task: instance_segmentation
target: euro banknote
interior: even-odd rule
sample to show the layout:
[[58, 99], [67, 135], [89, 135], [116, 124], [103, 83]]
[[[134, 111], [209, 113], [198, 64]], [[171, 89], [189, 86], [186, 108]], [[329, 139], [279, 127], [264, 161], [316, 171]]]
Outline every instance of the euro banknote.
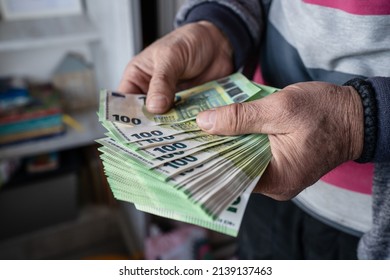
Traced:
[[236, 236], [250, 195], [266, 168], [272, 156], [267, 135], [256, 134], [233, 136], [210, 135], [200, 130], [195, 121], [197, 114], [202, 111], [231, 104], [252, 101], [266, 96], [278, 90], [277, 89], [252, 82], [239, 73], [231, 75], [175, 94], [175, 105], [167, 114], [157, 115], [150, 114], [145, 108], [145, 95], [119, 93], [107, 90], [101, 91], [98, 115], [100, 121], [107, 130], [107, 137], [97, 140], [100, 145], [101, 157], [112, 192], [117, 199], [132, 203], [142, 211], [194, 224], [227, 234]]
[[150, 125], [179, 123], [188, 120], [195, 119], [198, 113], [205, 110], [230, 104], [244, 102], [252, 97], [261, 90], [242, 75], [239, 72], [224, 79], [209, 82], [193, 88], [179, 92], [175, 96], [175, 107], [163, 115], [155, 115], [148, 112], [145, 106], [146, 96], [143, 94], [125, 94], [106, 90], [102, 90], [100, 96], [100, 101], [101, 107], [100, 114], [100, 118], [104, 120], [118, 122], [133, 126], [146, 126]]

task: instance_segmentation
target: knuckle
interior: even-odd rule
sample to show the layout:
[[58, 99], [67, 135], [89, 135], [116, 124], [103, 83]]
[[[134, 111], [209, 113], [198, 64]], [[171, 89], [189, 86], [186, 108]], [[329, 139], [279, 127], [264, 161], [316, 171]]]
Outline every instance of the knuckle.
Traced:
[[252, 126], [253, 120], [256, 115], [256, 112], [254, 112], [253, 107], [247, 104], [236, 103], [226, 107], [228, 109], [225, 110], [221, 120], [228, 129], [228, 133], [233, 134], [240, 134], [244, 132], [248, 132]]
[[265, 110], [261, 110], [257, 103], [252, 102], [250, 103], [246, 103], [244, 107], [243, 105], [243, 117], [245, 117], [245, 121], [244, 122], [246, 126], [245, 129], [253, 132], [257, 126], [259, 117], [259, 113], [260, 114]]
[[241, 119], [242, 117], [242, 104], [232, 104], [232, 105], [228, 107], [227, 114], [228, 114], [225, 119], [229, 120], [228, 121], [228, 126], [232, 132], [238, 132], [239, 134], [241, 126], [240, 123], [242, 123]]
[[306, 89], [300, 87], [299, 84], [294, 84], [286, 87], [283, 91], [280, 97], [281, 97], [281, 105], [289, 112], [295, 112], [300, 108], [304, 108], [309, 105], [311, 101], [312, 93]]
[[127, 65], [125, 70], [125, 74], [127, 77], [131, 76], [129, 77], [137, 76], [135, 75], [139, 72], [139, 68], [141, 68], [137, 65], [137, 61], [135, 60], [131, 60]]
[[293, 113], [298, 107], [299, 109], [299, 100], [296, 96], [295, 94], [287, 93], [283, 94], [280, 95], [278, 102], [279, 100], [279, 105], [282, 110], [287, 113]]
[[299, 93], [286, 91], [281, 93], [278, 97], [273, 107], [273, 114], [277, 116], [281, 123], [288, 124], [295, 127], [300, 125], [302, 120], [302, 115], [305, 115], [306, 110], [311, 107], [308, 103], [309, 101], [300, 94]]

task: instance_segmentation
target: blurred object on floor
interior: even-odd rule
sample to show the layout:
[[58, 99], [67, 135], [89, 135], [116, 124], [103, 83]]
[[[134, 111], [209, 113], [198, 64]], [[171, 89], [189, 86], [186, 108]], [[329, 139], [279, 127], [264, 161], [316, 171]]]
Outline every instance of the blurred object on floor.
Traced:
[[210, 245], [210, 249], [213, 255], [214, 259], [224, 260], [233, 259], [237, 259], [237, 238], [217, 232], [213, 231], [209, 231], [208, 233], [208, 237]]
[[84, 207], [77, 219], [61, 223], [54, 227], [48, 227], [32, 233], [5, 240], [0, 242], [0, 259], [107, 259], [111, 259], [115, 256], [120, 256], [124, 259], [138, 259], [142, 254], [134, 250], [135, 246], [132, 242], [132, 232], [122, 214], [118, 209], [114, 209], [103, 206]]
[[[186, 223], [154, 215], [149, 214], [148, 233], [145, 242], [145, 255], [147, 259], [162, 259], [166, 258], [177, 259], [187, 258], [196, 259], [215, 259], [224, 260], [237, 259], [237, 238], [224, 234]], [[162, 253], [161, 257], [156, 253]]]
[[48, 153], [42, 154], [34, 156], [29, 157], [26, 164], [27, 172], [32, 173], [37, 173], [51, 171], [56, 170], [59, 166], [59, 153], [57, 152], [50, 152]]
[[0, 160], [0, 189], [1, 191], [1, 187], [8, 182], [14, 173], [16, 172], [20, 165], [20, 159], [16, 158], [12, 158], [14, 159], [8, 159]]
[[151, 224], [150, 227], [152, 232], [150, 237], [145, 240], [145, 255], [146, 259], [153, 260], [161, 259], [162, 260], [182, 260], [205, 259], [211, 259], [210, 248], [207, 239], [207, 230], [196, 226], [189, 225], [185, 225], [167, 232], [162, 232], [156, 224]]
[[52, 168], [49, 170], [38, 172], [31, 172], [31, 165], [39, 155], [22, 159], [21, 165], [17, 172], [11, 177], [8, 183], [4, 185], [0, 192], [0, 240], [11, 238], [20, 235], [27, 234], [39, 229], [52, 226], [62, 222], [68, 221], [76, 218], [80, 210], [79, 187], [79, 171], [82, 165], [82, 159], [79, 154], [79, 150], [76, 149], [63, 152], [57, 155], [57, 168]]

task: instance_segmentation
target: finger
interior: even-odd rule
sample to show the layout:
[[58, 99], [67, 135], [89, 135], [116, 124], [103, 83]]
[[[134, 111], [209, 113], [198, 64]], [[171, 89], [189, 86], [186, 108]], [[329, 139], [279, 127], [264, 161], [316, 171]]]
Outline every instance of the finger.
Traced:
[[153, 74], [151, 81], [150, 81], [148, 93], [147, 95], [146, 106], [149, 112], [154, 113], [164, 113], [172, 107], [176, 88], [177, 76], [171, 73], [159, 71], [159, 72]]
[[147, 95], [146, 106], [149, 112], [154, 113], [164, 113], [172, 107], [176, 90], [177, 83], [183, 72], [185, 62], [178, 56], [171, 52], [163, 52], [165, 57], [156, 64], [150, 81], [149, 88]]
[[251, 102], [228, 105], [199, 113], [197, 117], [197, 125], [203, 130], [211, 134], [228, 135], [236, 135], [254, 133], [260, 133], [273, 134], [279, 132], [279, 128], [274, 126], [277, 113], [266, 107], [266, 103], [261, 100]]
[[150, 76], [146, 73], [139, 67], [137, 67], [135, 63], [132, 63], [127, 66], [127, 68], [124, 73], [119, 85], [117, 89], [118, 92], [125, 93], [147, 93], [149, 86]]
[[118, 92], [125, 93], [142, 93], [144, 92], [141, 87], [131, 82], [126, 79], [125, 79], [121, 81], [117, 89]]

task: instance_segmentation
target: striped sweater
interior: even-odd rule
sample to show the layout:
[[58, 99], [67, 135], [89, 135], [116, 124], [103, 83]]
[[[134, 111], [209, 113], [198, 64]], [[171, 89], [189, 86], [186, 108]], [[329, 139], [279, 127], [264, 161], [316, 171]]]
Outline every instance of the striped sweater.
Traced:
[[261, 78], [265, 83], [281, 88], [293, 83], [314, 80], [342, 84], [355, 77], [365, 77], [375, 90], [378, 112], [378, 134], [374, 159], [374, 163], [362, 164], [347, 162], [323, 177], [317, 183], [300, 193], [294, 200], [304, 210], [326, 223], [345, 231], [362, 237], [359, 246], [359, 257], [372, 259], [381, 258], [390, 258], [390, 165], [390, 88], [390, 2], [386, 0], [262, 0], [189, 0], [180, 10], [176, 19], [176, 26], [201, 20], [211, 21], [225, 33], [234, 49], [234, 62], [236, 69], [255, 61], [261, 66]]

